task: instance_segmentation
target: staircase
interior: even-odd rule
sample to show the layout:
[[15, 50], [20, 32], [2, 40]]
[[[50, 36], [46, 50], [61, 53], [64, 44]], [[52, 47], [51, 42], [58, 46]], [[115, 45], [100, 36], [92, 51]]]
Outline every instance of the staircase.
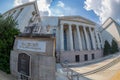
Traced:
[[74, 80], [74, 78], [78, 78], [76, 79], [79, 80], [79, 77], [83, 76], [81, 77], [85, 76], [90, 75], [97, 73], [101, 71], [103, 71], [111, 67], [120, 62], [120, 56], [118, 56], [118, 57], [114, 59], [114, 60], [103, 66], [94, 70], [86, 72], [81, 74], [77, 72], [75, 72], [75, 71], [71, 69], [66, 66], [67, 71], [66, 69], [67, 72], [67, 76], [69, 80]]

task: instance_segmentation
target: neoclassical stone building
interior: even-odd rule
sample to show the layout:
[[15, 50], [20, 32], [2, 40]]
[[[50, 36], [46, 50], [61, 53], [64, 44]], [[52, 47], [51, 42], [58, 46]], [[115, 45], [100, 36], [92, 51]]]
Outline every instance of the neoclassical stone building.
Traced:
[[73, 16], [69, 17], [60, 17], [59, 20], [59, 25], [57, 29], [57, 33], [55, 34], [59, 34], [56, 37], [57, 41], [56, 39], [57, 44], [56, 45], [56, 49], [58, 52], [60, 56], [60, 61], [63, 62], [67, 61], [68, 62], [79, 62], [86, 61], [101, 57], [102, 55], [102, 41], [101, 37], [99, 33], [96, 29], [96, 24], [93, 22], [84, 18], [77, 16]]
[[[57, 60], [61, 62], [80, 62], [87, 61], [102, 57], [102, 48], [103, 48], [101, 36], [99, 32], [96, 28], [96, 23], [93, 22], [89, 20], [79, 16], [65, 16], [61, 17], [47, 16], [40, 16], [37, 6], [36, 2], [29, 2], [31, 3], [24, 4], [14, 8], [10, 10], [3, 14], [4, 17], [11, 16], [17, 21], [19, 26], [17, 26], [18, 30], [19, 28], [21, 32], [26, 33], [27, 33], [28, 29], [28, 27], [34, 26], [34, 28], [33, 33], [38, 34], [53, 34], [56, 38], [56, 52]], [[14, 17], [15, 16], [17, 17]]]

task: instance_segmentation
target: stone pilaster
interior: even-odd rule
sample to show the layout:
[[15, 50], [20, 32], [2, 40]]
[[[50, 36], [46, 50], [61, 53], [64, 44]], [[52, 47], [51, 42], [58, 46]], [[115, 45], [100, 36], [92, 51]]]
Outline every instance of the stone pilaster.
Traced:
[[77, 33], [78, 39], [78, 43], [80, 51], [84, 50], [83, 49], [82, 46], [82, 42], [80, 32], [79, 27], [80, 26], [76, 25]]
[[96, 46], [95, 37], [93, 32], [95, 31], [93, 30], [94, 31], [90, 30], [93, 29], [89, 27], [90, 34], [91, 36], [93, 49], [96, 50]]
[[60, 29], [60, 46], [61, 44], [60, 48], [61, 46], [61, 51], [64, 51], [64, 35], [63, 24], [61, 24]]
[[87, 49], [90, 50], [90, 46], [88, 38], [88, 33], [87, 35], [86, 27], [84, 25], [83, 28], [85, 36], [86, 41]]
[[73, 38], [72, 31], [72, 27], [73, 26], [69, 25], [69, 31], [70, 43], [70, 50], [73, 51]]

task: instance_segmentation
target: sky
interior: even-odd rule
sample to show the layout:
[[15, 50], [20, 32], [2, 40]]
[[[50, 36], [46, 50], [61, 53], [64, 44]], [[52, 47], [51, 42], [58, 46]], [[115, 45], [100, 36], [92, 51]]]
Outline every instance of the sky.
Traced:
[[[93, 21], [99, 24], [105, 23], [104, 22], [107, 18], [111, 17], [119, 23], [120, 23], [120, 0], [36, 0], [37, 1], [39, 10], [41, 15], [56, 16], [81, 16]], [[2, 0], [0, 2], [0, 13], [3, 13], [12, 8], [19, 5], [29, 2], [34, 1], [35, 0]]]

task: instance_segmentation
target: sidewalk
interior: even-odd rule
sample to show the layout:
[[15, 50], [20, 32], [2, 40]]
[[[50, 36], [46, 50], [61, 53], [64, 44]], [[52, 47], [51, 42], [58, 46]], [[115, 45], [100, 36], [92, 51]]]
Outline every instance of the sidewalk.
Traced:
[[16, 79], [11, 75], [9, 74], [4, 73], [6, 72], [0, 71], [0, 80], [18, 80]]
[[57, 69], [56, 76], [56, 80], [68, 80], [66, 76], [66, 72], [64, 72], [62, 66], [60, 64], [56, 64]]

